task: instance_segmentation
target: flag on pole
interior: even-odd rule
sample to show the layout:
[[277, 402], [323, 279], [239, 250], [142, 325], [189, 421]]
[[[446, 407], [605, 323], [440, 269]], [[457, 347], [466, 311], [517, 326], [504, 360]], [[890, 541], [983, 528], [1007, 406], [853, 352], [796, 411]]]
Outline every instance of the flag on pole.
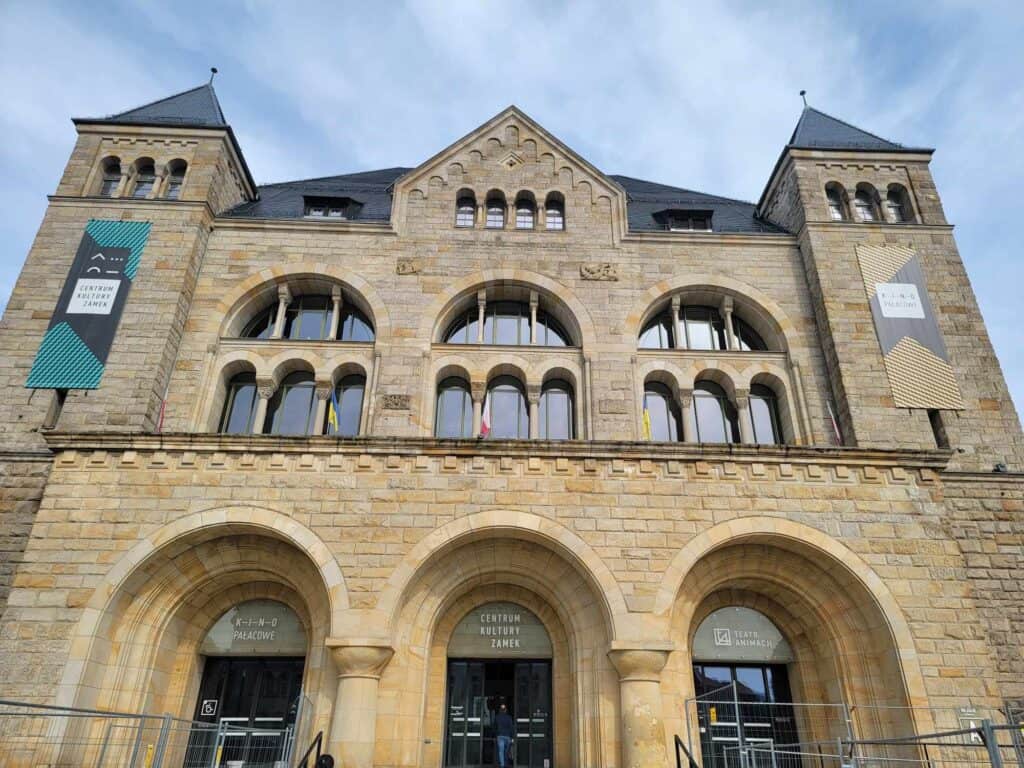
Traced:
[[340, 407], [337, 400], [336, 390], [332, 388], [330, 402], [328, 408], [328, 426], [332, 434], [337, 434], [339, 430], [339, 417]]
[[486, 438], [490, 432], [491, 426], [490, 399], [486, 394], [482, 411], [481, 424], [479, 438]]

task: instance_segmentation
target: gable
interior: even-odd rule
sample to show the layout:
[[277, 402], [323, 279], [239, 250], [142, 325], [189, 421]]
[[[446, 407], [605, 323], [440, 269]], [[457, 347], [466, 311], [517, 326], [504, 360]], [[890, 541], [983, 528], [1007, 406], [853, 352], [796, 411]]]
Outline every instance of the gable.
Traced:
[[623, 232], [626, 219], [626, 194], [620, 185], [570, 149], [515, 107], [511, 107], [397, 180], [394, 190], [395, 204], [394, 226], [400, 231], [416, 229], [421, 212], [437, 226], [436, 215], [450, 206], [454, 212], [454, 201], [461, 191], [471, 191], [480, 205], [490, 192], [500, 192], [511, 206], [521, 192], [529, 194], [541, 205], [551, 192], [562, 195], [576, 225], [612, 226]]

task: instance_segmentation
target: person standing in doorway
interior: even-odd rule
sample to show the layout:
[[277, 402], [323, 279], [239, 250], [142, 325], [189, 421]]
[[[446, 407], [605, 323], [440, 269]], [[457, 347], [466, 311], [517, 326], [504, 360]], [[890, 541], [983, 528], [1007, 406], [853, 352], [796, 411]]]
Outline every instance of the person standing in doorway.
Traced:
[[506, 768], [508, 765], [508, 754], [513, 741], [515, 724], [513, 718], [508, 712], [506, 704], [501, 703], [496, 719], [497, 749], [500, 768]]

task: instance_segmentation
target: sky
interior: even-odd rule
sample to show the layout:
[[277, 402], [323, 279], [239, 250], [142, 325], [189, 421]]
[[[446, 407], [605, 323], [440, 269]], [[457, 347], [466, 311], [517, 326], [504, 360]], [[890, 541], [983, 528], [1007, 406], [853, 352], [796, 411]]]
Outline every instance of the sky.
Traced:
[[936, 147], [931, 169], [1019, 413], [1024, 402], [1021, 290], [1024, 272], [1019, 239], [1024, 146], [1024, 3], [982, 2], [662, 2], [519, 0], [512, 2], [213, 2], [57, 2], [0, 0], [0, 206], [0, 308], [7, 300], [76, 139], [70, 117], [110, 115], [198, 85], [217, 67], [216, 91], [258, 184], [420, 163], [513, 102], [601, 170], [756, 202], [801, 112], [800, 90], [806, 88], [810, 105], [904, 145]]

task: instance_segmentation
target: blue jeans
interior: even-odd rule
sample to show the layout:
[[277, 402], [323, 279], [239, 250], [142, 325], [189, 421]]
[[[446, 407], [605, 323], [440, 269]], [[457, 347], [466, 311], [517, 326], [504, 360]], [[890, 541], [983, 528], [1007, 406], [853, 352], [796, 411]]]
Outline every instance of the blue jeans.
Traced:
[[505, 768], [507, 764], [507, 760], [508, 750], [512, 742], [512, 737], [500, 735], [497, 738], [498, 759], [500, 768]]

